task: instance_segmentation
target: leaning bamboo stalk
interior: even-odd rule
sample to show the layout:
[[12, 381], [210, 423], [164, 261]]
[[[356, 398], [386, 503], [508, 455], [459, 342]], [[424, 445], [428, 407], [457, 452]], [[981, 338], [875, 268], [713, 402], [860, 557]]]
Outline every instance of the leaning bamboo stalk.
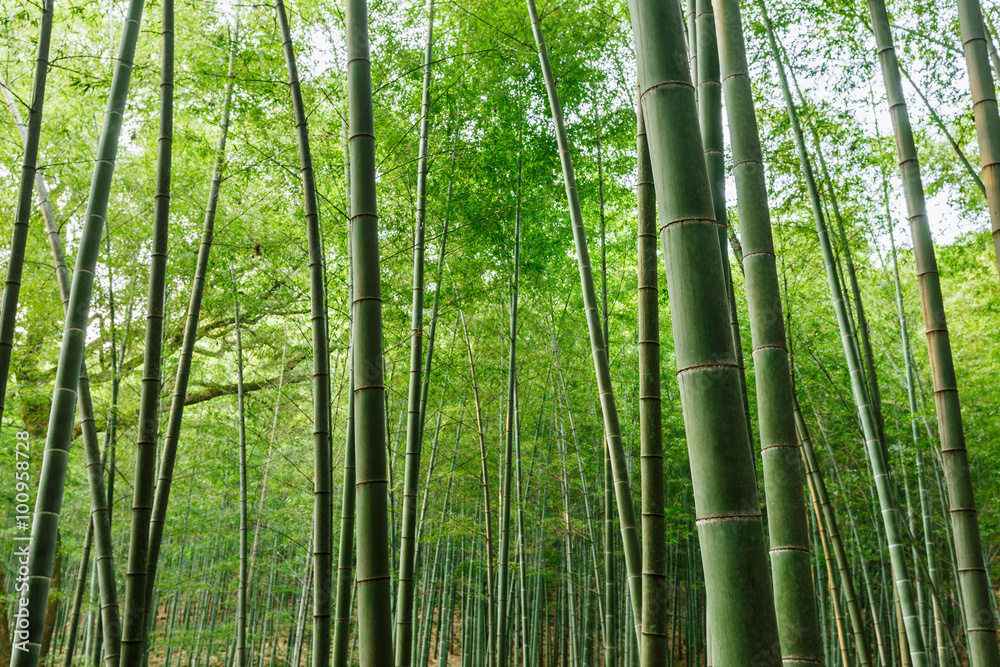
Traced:
[[637, 58], [641, 99], [660, 214], [660, 227], [671, 306], [677, 368], [692, 475], [698, 532], [704, 566], [707, 604], [711, 611], [713, 659], [716, 665], [757, 663], [763, 665], [780, 665], [778, 634], [758, 495], [733, 338], [711, 185], [706, 168], [691, 74], [686, 65], [682, 18], [677, 3], [634, 0], [629, 3]]
[[260, 534], [263, 524], [264, 508], [277, 434], [277, 429], [286, 369], [287, 335], [282, 337], [282, 352], [278, 382], [276, 387], [275, 404], [267, 454], [261, 484], [261, 489], [257, 505], [257, 514], [254, 527], [254, 536], [251, 544], [250, 553], [248, 580], [252, 580], [258, 551]]
[[877, 420], [863, 372], [859, 347], [856, 343], [853, 329], [837, 270], [837, 266], [826, 225], [819, 194], [798, 116], [780, 60], [777, 60], [779, 76], [799, 156], [800, 164], [806, 183], [818, 237], [825, 263], [830, 291], [836, 314], [845, 356], [850, 374], [852, 391], [861, 424], [869, 461], [875, 478], [878, 500], [882, 514], [884, 531], [888, 540], [894, 580], [899, 593], [912, 658], [916, 667], [925, 667], [926, 656], [920, 631], [912, 582], [909, 578], [902, 538], [904, 527], [893, 497], [888, 468]]
[[[114, 477], [110, 472], [107, 492], [104, 483], [105, 458], [100, 452], [97, 442], [97, 432], [85, 360], [82, 364], [78, 391], [81, 430], [91, 504], [91, 521], [95, 527], [95, 575], [99, 583], [101, 621], [97, 626], [97, 632], [104, 632], [104, 641], [109, 648], [106, 660], [110, 667], [116, 665], [119, 657], [120, 623], [110, 527], [111, 485]], [[66, 264], [62, 241], [49, 196], [49, 191], [43, 175], [40, 171], [35, 171], [35, 184], [38, 194], [64, 312], [68, 305], [71, 287], [71, 278]], [[1, 78], [0, 85], [23, 142], [28, 137], [13, 97]], [[112, 345], [112, 364], [115, 365], [116, 347]]]
[[[982, 552], [979, 526], [970, 475], [955, 372], [934, 248], [927, 216], [919, 163], [902, 87], [884, 0], [868, 0], [894, 131], [910, 226], [923, 311], [923, 319], [931, 365], [941, 450], [951, 507], [951, 519], [965, 608], [964, 625], [968, 635], [970, 664], [974, 667], [1000, 665], [1000, 649], [997, 645], [996, 630]], [[994, 156], [983, 154], [984, 164], [995, 162]], [[995, 239], [1000, 230], [996, 225], [998, 217], [994, 218]]]
[[[804, 418], [799, 407], [797, 397], [793, 396], [792, 403], [799, 444], [805, 464], [810, 485], [810, 492], [815, 494], [815, 503], [818, 509], [817, 520], [824, 537], [824, 544], [828, 543], [833, 552], [839, 576], [840, 587], [843, 591], [855, 647], [860, 660], [871, 660], [860, 607], [854, 585], [854, 579], [843, 543], [837, 520]], [[885, 657], [879, 641], [880, 657], [884, 664]], [[877, 621], [875, 627], [877, 636], [880, 631]]]
[[[850, 291], [857, 317], [856, 336], [855, 345], [860, 344], [859, 353], [862, 359], [867, 389], [873, 408], [880, 440], [885, 451], [884, 421], [881, 410], [881, 398], [874, 361], [874, 355], [870, 338], [868, 321], [866, 317], [855, 265], [833, 181], [827, 167], [819, 134], [813, 118], [807, 115], [806, 120], [811, 136], [821, 175], [829, 201], [828, 220], [831, 210], [837, 226], [838, 237], [847, 269], [846, 277], [838, 260], [838, 269], [841, 273], [842, 289], [847, 292], [847, 282], [850, 282]], [[789, 64], [788, 72], [802, 106], [806, 107], [806, 99], [799, 85], [790, 61], [782, 56], [784, 49], [775, 35], [772, 56], [783, 70], [785, 61]], [[854, 317], [849, 299], [846, 303], [853, 327]], [[770, 35], [774, 35], [773, 25], [768, 21]]]
[[528, 11], [547, 94], [556, 136], [569, 208], [588, 329], [602, 411], [605, 435], [610, 451], [620, 528], [624, 547], [628, 585], [631, 592], [631, 610], [636, 633], [641, 633], [641, 555], [616, 401], [611, 381], [610, 366], [598, 308], [593, 276], [571, 155], [560, 103], [535, 1], [527, 0]]
[[932, 120], [943, 133], [966, 170], [984, 196], [986, 196], [986, 188], [982, 180], [971, 164], [963, 151], [946, 125], [928, 99], [921, 88], [917, 85], [909, 75], [905, 67], [900, 64], [900, 73], [905, 77], [910, 85], [918, 95], [930, 114]]
[[[23, 156], [14, 221], [3, 294], [0, 298], [0, 420], [2, 420], [17, 314], [17, 308], [33, 199], [32, 194], [38, 175], [37, 164], [42, 114], [49, 60], [50, 43], [54, 4], [54, 0], [45, 0], [42, 4], [31, 100], [28, 110], [28, 126], [22, 136]], [[0, 84], [6, 96], [11, 95], [6, 84]]]
[[70, 444], [72, 439], [79, 381], [83, 364], [95, 272], [107, 210], [122, 123], [134, 61], [144, 0], [130, 0], [122, 32], [94, 169], [66, 315], [35, 508], [28, 558], [28, 627], [23, 638], [28, 651], [14, 650], [10, 667], [37, 667], [49, 593]]
[[312, 657], [313, 667], [324, 667], [329, 664], [331, 652], [332, 528], [332, 455], [330, 401], [331, 395], [324, 266], [315, 178], [308, 131], [308, 123], [288, 20], [282, 0], [276, 0], [275, 4], [294, 117], [301, 175], [310, 280], [310, 302], [313, 358], [312, 371], [314, 477], [313, 554], [314, 579]]

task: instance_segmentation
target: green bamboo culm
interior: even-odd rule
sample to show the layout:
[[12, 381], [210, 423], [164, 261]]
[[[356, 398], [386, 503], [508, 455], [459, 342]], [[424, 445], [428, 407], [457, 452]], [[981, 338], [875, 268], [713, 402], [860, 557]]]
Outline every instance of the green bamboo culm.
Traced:
[[[749, 75], [738, 0], [716, 0], [718, 18], [717, 29], [723, 90], [730, 129], [739, 212], [745, 281], [749, 307], [765, 492], [767, 502], [771, 568], [782, 661], [819, 665], [822, 661], [822, 648], [817, 624], [802, 468], [792, 409], [792, 389], [778, 277], [767, 196], [767, 185]], [[759, 5], [767, 23], [765, 6], [761, 0]]]
[[723, 91], [721, 80], [716, 21], [711, 0], [696, 0], [695, 42], [699, 55], [694, 61], [697, 66], [692, 75], [696, 77], [699, 118], [704, 147], [707, 172], [712, 187], [713, 203], [720, 234], [720, 251], [725, 277], [735, 355], [739, 369], [745, 416], [751, 443], [753, 439], [752, 421], [746, 385], [745, 368], [738, 314], [733, 288], [728, 239], [729, 230], [726, 203], [726, 177], [722, 104]]
[[323, 248], [320, 231], [316, 187], [308, 131], [308, 123], [287, 15], [282, 0], [276, 0], [275, 6], [286, 69], [288, 75], [300, 165], [310, 277], [310, 300], [313, 356], [312, 367], [314, 478], [313, 543], [313, 604], [312, 667], [328, 667], [331, 657], [332, 546], [332, 448], [330, 418], [330, 375], [326, 312]]
[[12, 650], [11, 667], [38, 667], [49, 590], [56, 550], [56, 543], [70, 444], [73, 436], [78, 386], [83, 362], [95, 272], [104, 227], [118, 146], [138, 38], [144, 0], [130, 0], [124, 22], [93, 174], [66, 315], [32, 525], [28, 561], [28, 606], [27, 651]]
[[[647, 138], [642, 108], [640, 103], [637, 108], [637, 178], [638, 266], [638, 315], [639, 401], [641, 468], [642, 555], [642, 639], [640, 647], [640, 663], [644, 665], [666, 665], [668, 649], [667, 602], [668, 597], [663, 465], [658, 294], [656, 219], [656, 200]], [[615, 654], [606, 651], [607, 664], [614, 664]]]
[[353, 258], [351, 246], [350, 163], [347, 142], [347, 129], [345, 124], [343, 135], [343, 150], [345, 159], [346, 205], [348, 232], [348, 303], [350, 334], [348, 374], [348, 399], [342, 485], [342, 493], [338, 557], [338, 564], [333, 625], [332, 652], [332, 667], [347, 667], [349, 650], [351, 611], [351, 598], [354, 587], [353, 569], [355, 518], [356, 451], [354, 436], [354, 423], [355, 409], [353, 363]]
[[426, 215], [426, 193], [428, 169], [430, 94], [433, 48], [433, 30], [434, 0], [427, 0], [427, 23], [423, 71], [421, 114], [417, 168], [416, 214], [414, 232], [409, 383], [408, 387], [406, 441], [402, 511], [402, 527], [400, 543], [395, 624], [395, 667], [410, 667], [413, 647], [414, 567], [416, 557], [417, 494], [419, 482], [423, 424], [421, 418], [424, 288], [424, 262]]
[[31, 101], [26, 135], [23, 139], [24, 150], [15, 216], [2, 299], [0, 303], [0, 424], [2, 420], [17, 314], [17, 308], [33, 199], [32, 194], [35, 185], [42, 114], [49, 59], [50, 41], [53, 16], [54, 0], [45, 0], [42, 5]]
[[151, 608], [157, 568], [162, 541], [188, 386], [195, 345], [199, 335], [198, 326], [206, 282], [223, 171], [226, 163], [226, 149], [231, 105], [235, 80], [235, 63], [238, 52], [239, 18], [237, 14], [231, 36], [227, 75], [223, 96], [213, 170], [211, 175], [202, 231], [191, 289], [190, 296], [166, 429], [162, 438], [162, 450], [155, 488], [152, 514], [149, 519], [148, 556], [146, 563], [146, 608]]
[[695, 93], [686, 60], [683, 21], [678, 3], [634, 0], [629, 3], [637, 61], [641, 100], [660, 215], [660, 227], [671, 306], [679, 383], [691, 466], [697, 522], [711, 622], [712, 652], [714, 665], [781, 665], [778, 635], [759, 500], [732, 333], [713, 198], [700, 134]]
[[[857, 317], [857, 325], [856, 329], [861, 346], [863, 366], [866, 378], [867, 387], [876, 421], [877, 432], [885, 450], [884, 420], [881, 407], [881, 399], [868, 321], [866, 316], [856, 269], [833, 181], [828, 170], [816, 124], [811, 116], [806, 117], [822, 179], [825, 184], [831, 210], [837, 226], [838, 235], [846, 266]], [[773, 36], [772, 54], [776, 62], [788, 62], [790, 77], [801, 104], [805, 105], [806, 99], [798, 83], [787, 55], [782, 60], [783, 48], [774, 31], [773, 25], [768, 21], [770, 28], [769, 35]]]
[[235, 667], [248, 667], [247, 626], [249, 561], [247, 493], [247, 457], [245, 409], [244, 368], [239, 303], [239, 292], [234, 269], [231, 261], [230, 268], [233, 292], [235, 339], [237, 370], [237, 402], [239, 501], [239, 557], [237, 603], [235, 616], [236, 626], [236, 654]]
[[346, 0], [350, 166], [351, 170], [351, 236], [354, 276], [353, 329], [355, 404], [357, 576], [358, 649], [361, 667], [384, 667], [393, 661], [389, 548], [387, 501], [388, 495], [385, 437], [385, 397], [383, 377], [382, 309], [377, 207], [376, 203], [375, 146], [368, 31], [367, 0]]
[[[94, 527], [94, 566], [98, 574], [100, 614], [101, 621], [99, 633], [106, 647], [105, 664], [109, 667], [118, 665], [121, 630], [110, 525], [109, 501], [111, 497], [110, 486], [105, 491], [104, 474], [106, 461], [100, 451], [86, 366], [83, 361], [78, 388], [80, 423], [91, 506], [91, 523]], [[41, 172], [36, 171], [34, 180], [38, 193], [64, 313], [68, 305], [71, 287], [71, 278], [66, 264], [62, 241], [49, 196], [48, 187]], [[23, 142], [27, 141], [27, 128], [23, 123], [15, 101], [1, 78], [0, 85]]]
[[[840, 279], [811, 162], [808, 155], [802, 130], [781, 61], [777, 59], [777, 67], [804, 178], [806, 183], [818, 238], [826, 267], [828, 281], [851, 381], [852, 394], [858, 411], [869, 462], [874, 476], [878, 502], [882, 513], [884, 531], [888, 541], [893, 578], [901, 607], [910, 658], [915, 667], [926, 667], [926, 656], [916, 606], [913, 584], [909, 577], [902, 540], [904, 527], [893, 497], [888, 466], [878, 429], [876, 417], [864, 375], [861, 357]], [[872, 664], [866, 641], [855, 640], [857, 650], [867, 652], [867, 664]]]
[[[987, 580], [961, 415], [957, 384], [935, 253], [928, 220], [919, 163], [904, 97], [886, 8], [883, 0], [868, 0], [895, 138], [910, 227], [931, 368], [942, 457], [951, 511], [950, 516], [964, 607], [969, 659], [972, 667], [995, 667], [1000, 664], [990, 589]], [[965, 14], [963, 21], [969, 22], [968, 8], [960, 6], [960, 15]], [[984, 164], [994, 157], [983, 153]], [[978, 113], [986, 113], [986, 106], [981, 104]], [[967, 52], [978, 47], [966, 43]], [[984, 169], [984, 180], [990, 178]]]
[[567, 197], [580, 277], [587, 323], [603, 417], [605, 437], [609, 448], [619, 522], [624, 549], [626, 575], [631, 598], [631, 611], [637, 638], [641, 632], [641, 555], [616, 401], [613, 392], [608, 355], [598, 308], [591, 264], [568, 139], [566, 134], [561, 107], [535, 1], [527, 0], [528, 10], [554, 125]]
[[[853, 641], [859, 660], [864, 664], [872, 664], [869, 649], [854, 583], [854, 579], [843, 543], [837, 520], [826, 487], [805, 421], [798, 404], [797, 398], [793, 393], [792, 404], [798, 441], [816, 502], [819, 526], [829, 543], [838, 569], [840, 586], [846, 603], [853, 636]], [[880, 629], [876, 624], [876, 633]], [[884, 659], [884, 655], [880, 653], [880, 658]], [[839, 595], [836, 601], [839, 606]]]
[[157, 436], [159, 431], [160, 393], [165, 291], [169, 242], [169, 219], [173, 121], [174, 37], [174, 0], [164, 0], [161, 13], [161, 75], [159, 129], [155, 195], [153, 211], [152, 247], [147, 302], [147, 320], [140, 400], [130, 538], [124, 599], [124, 623], [122, 641], [122, 659], [126, 664], [139, 665], [142, 659], [149, 606], [152, 600], [147, 570], [149, 558], [149, 533], [155, 493]]
[[72, 599], [72, 605], [69, 617], [69, 629], [62, 662], [62, 667], [72, 667], [72, 662], [76, 647], [76, 642], [79, 630], [80, 614], [85, 586], [88, 579], [89, 566], [90, 562], [89, 558], [93, 540], [93, 521], [88, 521], [81, 553], [79, 569]]
[[498, 608], [496, 622], [497, 667], [507, 667], [509, 654], [508, 635], [507, 590], [510, 562], [510, 527], [514, 456], [514, 440], [517, 429], [515, 401], [517, 370], [516, 360], [517, 340], [517, 317], [520, 259], [521, 221], [521, 200], [522, 156], [518, 155], [518, 177], [515, 222], [513, 273], [511, 286], [507, 402], [507, 411], [505, 425], [505, 444], [503, 464], [503, 478], [500, 486], [501, 500], [500, 527], [498, 561]]
[[970, 83], [974, 117], [981, 161], [982, 181], [987, 199], [998, 272], [1000, 272], [1000, 119], [993, 76], [990, 68], [988, 43], [989, 39], [983, 20], [982, 8], [979, 0], [957, 0], [960, 31]]

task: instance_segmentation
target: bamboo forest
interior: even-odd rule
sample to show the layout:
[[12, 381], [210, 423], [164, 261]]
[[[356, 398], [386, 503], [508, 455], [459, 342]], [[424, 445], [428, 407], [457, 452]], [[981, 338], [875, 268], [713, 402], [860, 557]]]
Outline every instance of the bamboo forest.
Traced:
[[1000, 4], [994, 0], [262, 0], [0, 0], [0, 498], [0, 665], [31, 667], [1000, 667]]

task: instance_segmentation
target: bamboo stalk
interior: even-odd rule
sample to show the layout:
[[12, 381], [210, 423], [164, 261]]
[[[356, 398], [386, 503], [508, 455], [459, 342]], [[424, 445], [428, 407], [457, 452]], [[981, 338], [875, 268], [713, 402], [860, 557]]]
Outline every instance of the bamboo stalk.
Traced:
[[14, 650], [10, 667], [37, 667], [38, 663], [55, 556], [61, 505], [63, 497], [70, 443], [72, 439], [79, 381], [82, 370], [94, 278], [116, 158], [124, 110], [127, 100], [144, 0], [130, 0], [123, 28], [92, 179], [70, 295], [57, 368], [55, 384], [28, 552], [28, 629], [15, 632], [15, 641], [24, 642], [27, 650]]

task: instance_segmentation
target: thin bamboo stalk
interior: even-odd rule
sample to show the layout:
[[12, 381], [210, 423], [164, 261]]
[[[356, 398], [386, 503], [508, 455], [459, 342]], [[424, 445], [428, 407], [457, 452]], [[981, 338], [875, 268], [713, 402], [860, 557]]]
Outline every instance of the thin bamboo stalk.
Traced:
[[[18, 189], [17, 202], [3, 293], [0, 297], [0, 422], [2, 419], [17, 315], [17, 311], [32, 204], [32, 192], [39, 174], [37, 166], [42, 114], [49, 61], [49, 55], [54, 4], [53, 0], [45, 0], [42, 4], [34, 72], [31, 101], [28, 110], [28, 124], [22, 138], [24, 152]], [[6, 96], [11, 95], [6, 84], [0, 84]]]
[[[643, 548], [642, 561], [643, 581], [641, 663], [647, 665], [665, 665], [668, 649], [666, 551], [661, 408], [658, 277], [657, 272], [656, 204], [651, 163], [642, 107], [639, 103], [637, 112], [638, 321], [639, 385], [639, 401]], [[616, 656], [605, 651], [606, 664], [613, 665]]]
[[625, 555], [628, 584], [631, 594], [631, 610], [636, 634], [641, 633], [641, 554], [624, 453], [617, 406], [611, 381], [609, 361], [598, 309], [591, 264], [570, 151], [560, 103], [535, 1], [527, 0], [528, 11], [547, 94], [558, 146], [575, 245], [589, 335], [602, 411], [605, 435], [611, 455], [611, 464], [621, 532]]

